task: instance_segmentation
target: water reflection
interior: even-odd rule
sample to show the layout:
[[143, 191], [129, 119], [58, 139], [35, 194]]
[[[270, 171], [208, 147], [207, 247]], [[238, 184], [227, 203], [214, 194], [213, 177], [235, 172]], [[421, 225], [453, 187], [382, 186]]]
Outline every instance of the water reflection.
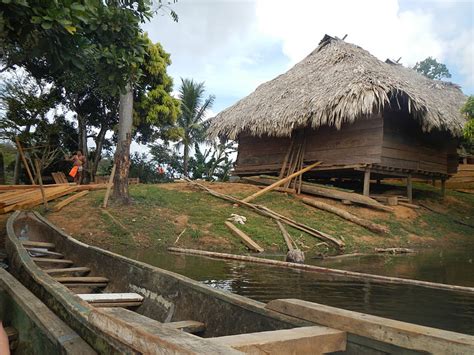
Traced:
[[[301, 270], [286, 269], [270, 266], [233, 261], [218, 260], [194, 256], [157, 253], [152, 250], [140, 251], [128, 250], [122, 254], [162, 268], [182, 274], [215, 288], [232, 292], [264, 302], [279, 298], [298, 298], [328, 305], [414, 323], [470, 334], [474, 334], [474, 296], [407, 285], [400, 286], [370, 282], [358, 282], [342, 277], [329, 276]], [[443, 256], [443, 262], [431, 254], [415, 258], [380, 258], [376, 261], [362, 258], [355, 260], [341, 259], [340, 261], [322, 262], [314, 261], [322, 265], [359, 271], [406, 277], [411, 277], [440, 282], [449, 282], [467, 285], [474, 285], [473, 279], [474, 271], [472, 264], [464, 261], [466, 256], [457, 255]]]

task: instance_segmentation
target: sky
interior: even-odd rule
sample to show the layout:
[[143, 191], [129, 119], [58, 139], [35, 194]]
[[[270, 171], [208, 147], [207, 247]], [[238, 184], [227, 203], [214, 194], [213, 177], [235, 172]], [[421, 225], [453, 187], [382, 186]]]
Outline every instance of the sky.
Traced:
[[259, 85], [285, 72], [315, 49], [325, 33], [340, 38], [347, 34], [346, 41], [356, 44], [367, 50], [381, 60], [401, 58], [400, 63], [408, 67], [430, 56], [447, 65], [452, 75], [451, 81], [460, 85], [466, 95], [474, 94], [474, 0], [451, 1], [447, 0], [416, 1], [400, 0], [327, 0], [323, 1], [297, 0], [180, 0], [171, 6], [179, 17], [178, 24], [172, 21], [166, 9], [161, 10], [144, 28], [154, 42], [160, 42], [171, 56], [172, 64], [167, 70], [174, 79], [175, 91], [179, 87], [181, 78], [191, 78], [199, 82], [205, 82], [207, 94], [214, 94], [216, 98], [210, 117], [252, 92]]

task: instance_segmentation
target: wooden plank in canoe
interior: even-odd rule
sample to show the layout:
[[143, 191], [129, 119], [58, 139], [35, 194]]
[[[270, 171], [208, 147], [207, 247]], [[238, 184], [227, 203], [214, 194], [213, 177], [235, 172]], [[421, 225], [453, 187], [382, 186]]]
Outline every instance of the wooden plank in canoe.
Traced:
[[108, 283], [63, 283], [63, 285], [69, 288], [77, 288], [86, 289], [86, 288], [90, 289], [103, 288], [107, 287]]
[[44, 270], [47, 274], [51, 275], [58, 274], [74, 274], [76, 273], [81, 274], [85, 274], [90, 273], [91, 269], [87, 267], [72, 267], [68, 268], [62, 268], [48, 269]]
[[57, 281], [63, 283], [90, 283], [88, 284], [97, 283], [108, 283], [110, 280], [104, 277], [93, 277], [87, 276], [73, 277], [75, 276], [68, 277], [64, 277], [60, 276], [58, 277], [52, 277]]
[[174, 322], [164, 323], [164, 325], [172, 328], [181, 330], [185, 332], [194, 334], [195, 333], [199, 333], [205, 331], [206, 327], [207, 326], [203, 323], [198, 321], [190, 320], [187, 320], [183, 321], [178, 321]]
[[26, 250], [32, 255], [36, 257], [52, 256], [53, 257], [60, 259], [64, 258], [64, 255], [60, 253], [50, 251], [45, 248], [31, 247], [25, 247]]
[[79, 297], [85, 301], [92, 303], [103, 302], [101, 303], [109, 302], [107, 303], [118, 302], [143, 302], [144, 297], [139, 294], [135, 293], [103, 293], [99, 294], [78, 294]]
[[474, 336], [452, 332], [394, 320], [379, 317], [314, 303], [296, 299], [281, 299], [270, 301], [264, 308], [319, 324], [343, 330], [357, 335], [404, 348], [437, 354], [464, 354], [471, 353], [474, 348]]
[[49, 249], [53, 249], [55, 248], [55, 244], [54, 243], [50, 243], [37, 241], [33, 241], [25, 240], [26, 241], [21, 241], [21, 244], [25, 247], [36, 247]]
[[347, 337], [346, 332], [321, 326], [311, 326], [309, 327], [300, 327], [296, 328], [234, 335], [218, 337], [209, 339], [219, 344], [229, 346], [237, 350], [250, 354], [320, 354], [345, 350]]
[[91, 303], [94, 307], [105, 308], [110, 308], [114, 307], [127, 308], [138, 307], [143, 303], [141, 302], [113, 302], [109, 303], [105, 302], [101, 303]]
[[56, 259], [50, 258], [36, 257], [32, 257], [32, 260], [38, 263], [38, 262], [43, 263], [56, 264], [69, 265], [73, 265], [73, 261], [66, 259]]

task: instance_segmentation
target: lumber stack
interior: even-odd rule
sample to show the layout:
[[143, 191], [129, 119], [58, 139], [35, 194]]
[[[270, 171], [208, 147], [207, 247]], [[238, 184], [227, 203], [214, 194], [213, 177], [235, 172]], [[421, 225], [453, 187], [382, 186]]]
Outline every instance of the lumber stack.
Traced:
[[[29, 209], [41, 204], [44, 200], [51, 201], [73, 193], [77, 191], [86, 191], [100, 189], [105, 189], [107, 185], [101, 184], [82, 185], [78, 186], [74, 184], [53, 184], [49, 185], [44, 185], [44, 198], [39, 185], [0, 185], [0, 214], [7, 213], [16, 210], [20, 210]], [[87, 193], [87, 192], [67, 201], [71, 202]]]

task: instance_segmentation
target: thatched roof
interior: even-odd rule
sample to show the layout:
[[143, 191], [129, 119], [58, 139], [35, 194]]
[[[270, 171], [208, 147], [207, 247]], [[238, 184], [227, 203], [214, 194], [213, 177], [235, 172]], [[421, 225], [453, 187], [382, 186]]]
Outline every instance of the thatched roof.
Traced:
[[365, 118], [388, 107], [408, 109], [413, 118], [419, 121], [424, 131], [429, 131], [435, 128], [448, 131], [458, 137], [466, 121], [459, 110], [467, 99], [458, 86], [447, 82], [429, 79], [413, 70], [391, 62], [382, 62], [365, 50], [357, 46], [326, 35], [314, 51], [288, 71], [272, 80], [261, 85], [252, 93], [218, 114], [211, 122], [210, 131], [211, 136], [223, 135], [235, 140], [241, 132], [248, 132], [253, 135], [290, 136], [293, 129], [308, 126], [316, 128], [322, 125], [335, 126], [339, 129], [343, 123]]

